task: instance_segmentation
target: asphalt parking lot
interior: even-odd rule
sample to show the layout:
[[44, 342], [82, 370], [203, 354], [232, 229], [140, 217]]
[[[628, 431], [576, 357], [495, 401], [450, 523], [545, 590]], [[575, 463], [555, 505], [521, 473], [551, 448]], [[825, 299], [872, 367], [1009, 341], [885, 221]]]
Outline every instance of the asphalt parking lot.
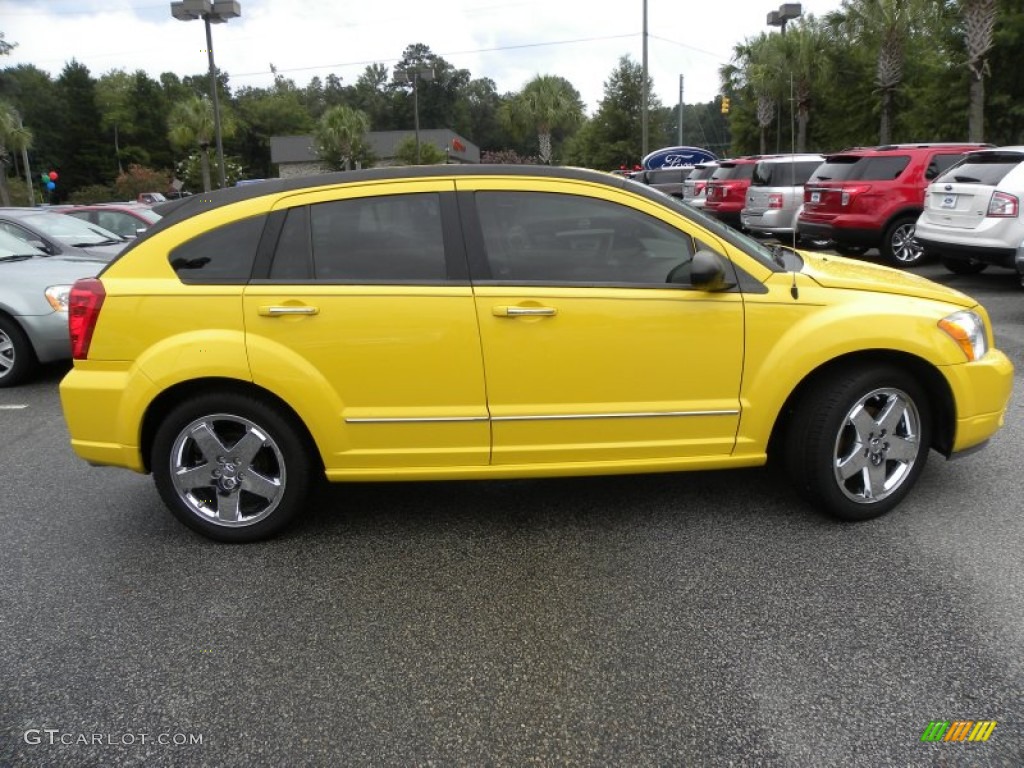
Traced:
[[[1018, 365], [1007, 426], [985, 451], [948, 463], [934, 453], [916, 489], [900, 508], [880, 520], [845, 526], [815, 513], [768, 470], [513, 482], [362, 484], [321, 490], [299, 524], [274, 541], [246, 546], [218, 545], [189, 532], [165, 512], [149, 477], [84, 465], [70, 451], [57, 397], [61, 365], [25, 387], [0, 391], [0, 654], [0, 766], [317, 766], [332, 765], [477, 766], [1024, 766], [1024, 291], [1008, 271], [956, 277], [931, 264], [915, 271], [974, 294], [991, 312], [999, 345]], [[997, 721], [988, 742], [921, 742], [930, 721]]]

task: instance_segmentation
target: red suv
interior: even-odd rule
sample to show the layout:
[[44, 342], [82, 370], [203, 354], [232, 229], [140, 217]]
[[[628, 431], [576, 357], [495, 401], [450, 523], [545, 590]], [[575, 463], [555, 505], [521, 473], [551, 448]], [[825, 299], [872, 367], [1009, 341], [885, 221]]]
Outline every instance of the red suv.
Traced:
[[915, 223], [923, 209], [925, 190], [929, 183], [970, 151], [992, 145], [960, 143], [956, 144], [905, 144], [851, 149], [829, 156], [806, 184], [804, 190], [804, 207], [798, 222], [799, 234], [809, 238], [834, 240], [838, 251], [846, 255], [860, 255], [875, 246], [885, 259], [894, 266], [903, 267], [921, 263], [925, 254], [914, 238]]
[[741, 228], [741, 212], [745, 204], [747, 190], [751, 183], [755, 166], [762, 156], [752, 156], [718, 161], [718, 167], [707, 183], [704, 210], [725, 223], [737, 229]]

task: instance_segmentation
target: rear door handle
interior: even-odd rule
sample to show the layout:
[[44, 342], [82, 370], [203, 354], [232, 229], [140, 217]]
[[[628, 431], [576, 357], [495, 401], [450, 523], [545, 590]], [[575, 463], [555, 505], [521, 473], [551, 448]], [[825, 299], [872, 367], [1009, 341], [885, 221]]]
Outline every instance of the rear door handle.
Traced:
[[531, 307], [509, 306], [494, 306], [492, 310], [493, 315], [499, 317], [543, 316], [555, 316], [558, 309], [550, 307]]
[[258, 314], [261, 316], [273, 317], [295, 315], [316, 315], [319, 311], [318, 307], [312, 306], [262, 306], [258, 308]]

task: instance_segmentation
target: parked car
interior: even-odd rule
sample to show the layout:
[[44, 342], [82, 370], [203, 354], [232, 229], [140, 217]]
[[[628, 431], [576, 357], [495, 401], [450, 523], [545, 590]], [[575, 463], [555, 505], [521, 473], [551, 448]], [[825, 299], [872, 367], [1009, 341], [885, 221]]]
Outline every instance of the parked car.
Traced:
[[844, 520], [863, 520], [889, 511], [911, 490], [932, 448], [947, 456], [982, 444], [1001, 426], [1013, 383], [1013, 365], [995, 346], [987, 313], [975, 300], [945, 286], [887, 268], [764, 245], [663, 194], [604, 172], [530, 166], [422, 166], [327, 174], [217, 191], [183, 202], [95, 278], [76, 282], [69, 301], [74, 366], [59, 391], [73, 448], [85, 461], [153, 473], [161, 496], [180, 521], [212, 538], [244, 542], [273, 534], [303, 509], [308, 485], [316, 475], [335, 481], [536, 477], [758, 466], [776, 454], [802, 494]]
[[135, 203], [125, 203], [121, 204], [104, 204], [71, 206], [59, 209], [59, 212], [99, 226], [128, 240], [133, 239], [160, 220], [161, 216], [146, 205]]
[[72, 284], [79, 278], [95, 276], [106, 262], [102, 260], [59, 256], [51, 257], [20, 239], [0, 230], [0, 388], [14, 386], [30, 376], [38, 364], [70, 358], [71, 350], [68, 327], [67, 304]]
[[670, 195], [681, 199], [683, 195], [683, 184], [693, 169], [693, 166], [678, 166], [676, 167], [666, 167], [644, 171], [642, 181], [652, 187]]
[[744, 229], [756, 234], [795, 239], [797, 214], [803, 202], [803, 186], [824, 160], [824, 156], [813, 154], [793, 154], [759, 160], [755, 165], [741, 213], [741, 224]]
[[129, 242], [112, 232], [57, 212], [35, 208], [0, 208], [0, 230], [9, 234], [50, 255], [97, 257], [107, 260], [113, 259]]
[[754, 169], [760, 157], [744, 157], [719, 161], [718, 166], [707, 183], [704, 211], [738, 230], [741, 226], [741, 212], [745, 203], [747, 190], [750, 185]]
[[718, 166], [717, 162], [706, 162], [704, 163], [698, 163], [683, 182], [683, 200], [689, 202], [703, 195], [705, 191], [707, 182], [711, 177]]
[[1024, 223], [1021, 218], [1021, 200], [1024, 195], [1024, 146], [1010, 146], [972, 152], [929, 185], [924, 211], [917, 223], [916, 238], [926, 253], [939, 257], [949, 271], [962, 274], [977, 273], [992, 265], [1015, 269], [1024, 281]]
[[930, 182], [962, 158], [965, 153], [990, 145], [965, 143], [961, 144], [904, 144], [852, 149], [830, 155], [804, 187], [804, 210], [799, 219], [799, 230], [810, 237], [835, 240], [837, 251], [846, 255], [858, 255], [877, 247], [883, 258], [895, 267], [906, 267], [922, 263], [924, 252], [914, 239], [916, 221], [923, 209], [925, 189]]

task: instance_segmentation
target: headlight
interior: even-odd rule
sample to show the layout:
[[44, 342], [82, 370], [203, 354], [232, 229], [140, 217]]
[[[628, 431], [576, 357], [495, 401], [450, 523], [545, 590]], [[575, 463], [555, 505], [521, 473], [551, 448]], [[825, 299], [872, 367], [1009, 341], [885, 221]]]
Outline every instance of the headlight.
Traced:
[[48, 287], [44, 292], [46, 299], [55, 312], [67, 312], [71, 287], [71, 285], [58, 285]]
[[938, 326], [956, 342], [964, 352], [968, 360], [972, 361], [981, 359], [987, 352], [987, 336], [984, 322], [978, 314], [970, 311], [959, 311], [944, 318], [938, 322]]

